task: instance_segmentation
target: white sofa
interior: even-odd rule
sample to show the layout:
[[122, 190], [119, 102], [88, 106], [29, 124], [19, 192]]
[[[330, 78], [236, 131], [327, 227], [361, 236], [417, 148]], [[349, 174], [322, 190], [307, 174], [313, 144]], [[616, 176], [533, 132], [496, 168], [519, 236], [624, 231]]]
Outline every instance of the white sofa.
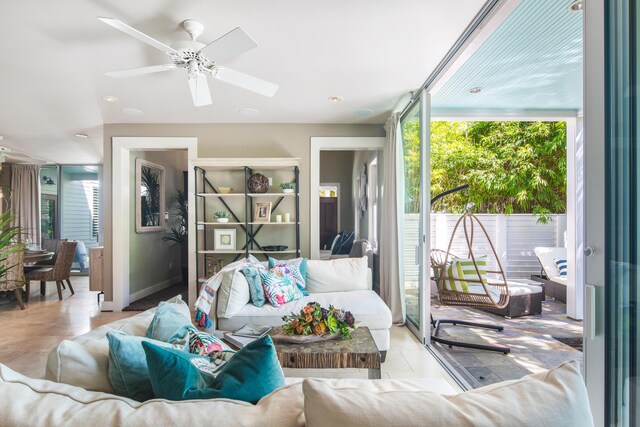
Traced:
[[[351, 311], [359, 325], [368, 327], [379, 349], [384, 355], [390, 344], [390, 329], [392, 325], [392, 315], [386, 304], [372, 289], [371, 271], [368, 266], [366, 257], [329, 260], [309, 260], [307, 264], [307, 289], [310, 295], [301, 299], [276, 307], [268, 303], [261, 307], [257, 307], [249, 301], [248, 284], [242, 282], [238, 287], [247, 287], [246, 292], [242, 289], [228, 289], [231, 281], [223, 281], [212, 310], [216, 318], [216, 329], [224, 331], [234, 331], [249, 323], [262, 325], [275, 326], [283, 324], [282, 317], [293, 312], [298, 313], [308, 302], [318, 302], [324, 307], [332, 306]], [[234, 310], [227, 310], [227, 306], [236, 306]], [[229, 298], [236, 300], [227, 305]], [[220, 304], [221, 299], [225, 304]]]

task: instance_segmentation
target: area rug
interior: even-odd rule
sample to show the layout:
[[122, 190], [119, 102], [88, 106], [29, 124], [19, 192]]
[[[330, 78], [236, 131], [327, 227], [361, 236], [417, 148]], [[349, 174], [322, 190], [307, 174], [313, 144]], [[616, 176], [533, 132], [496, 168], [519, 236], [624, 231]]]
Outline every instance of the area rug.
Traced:
[[443, 325], [440, 330], [439, 336], [461, 341], [507, 346], [511, 348], [511, 353], [507, 355], [501, 353], [457, 347], [451, 348], [434, 342], [433, 347], [442, 358], [473, 388], [479, 387], [501, 381], [521, 378], [522, 376], [547, 370], [567, 360], [578, 360], [582, 365], [583, 355], [577, 342], [582, 340], [582, 322], [570, 319], [565, 315], [566, 305], [552, 299], [543, 302], [543, 314], [509, 319], [472, 308], [442, 306], [434, 299], [431, 306], [432, 314], [436, 319], [441, 318], [468, 320], [476, 322], [502, 325], [506, 329], [502, 332], [461, 326]]
[[144, 311], [157, 306], [160, 302], [165, 301], [181, 293], [183, 301], [187, 301], [188, 287], [183, 284], [176, 284], [155, 293], [147, 296], [132, 303], [123, 309], [123, 311]]

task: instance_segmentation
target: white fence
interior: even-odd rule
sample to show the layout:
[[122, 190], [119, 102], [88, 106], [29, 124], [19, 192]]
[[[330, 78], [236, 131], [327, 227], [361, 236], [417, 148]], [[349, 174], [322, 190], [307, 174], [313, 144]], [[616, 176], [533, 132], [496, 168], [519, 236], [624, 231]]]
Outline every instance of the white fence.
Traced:
[[[550, 221], [546, 224], [537, 223], [538, 217], [528, 214], [499, 215], [495, 214], [477, 214], [478, 219], [482, 222], [495, 248], [508, 278], [529, 278], [531, 274], [538, 274], [540, 270], [540, 265], [534, 253], [534, 248], [539, 246], [548, 247], [565, 247], [566, 215], [552, 215]], [[415, 264], [415, 248], [418, 244], [419, 235], [418, 222], [418, 215], [411, 214], [405, 215], [404, 232], [405, 281], [417, 280], [418, 268]], [[446, 250], [455, 225], [461, 215], [447, 214], [431, 214], [430, 244], [432, 249], [439, 249]], [[458, 230], [452, 248], [452, 253], [463, 257], [467, 256], [468, 251], [463, 231]], [[474, 246], [474, 254], [483, 255], [491, 252], [487, 242], [483, 237]], [[493, 257], [489, 257], [489, 270], [496, 266]], [[481, 233], [480, 229], [475, 233]]]

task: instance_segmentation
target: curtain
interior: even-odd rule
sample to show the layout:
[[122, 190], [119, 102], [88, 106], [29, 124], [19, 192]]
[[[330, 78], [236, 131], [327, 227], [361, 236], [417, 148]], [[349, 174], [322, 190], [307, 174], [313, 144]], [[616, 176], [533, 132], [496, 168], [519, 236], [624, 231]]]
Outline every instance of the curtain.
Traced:
[[11, 209], [14, 216], [14, 226], [22, 228], [22, 232], [19, 236], [20, 242], [26, 242], [29, 240], [35, 244], [40, 244], [41, 235], [40, 214], [40, 186], [39, 171], [40, 167], [36, 165], [19, 165], [13, 164], [11, 170]]
[[385, 152], [383, 166], [383, 176], [382, 199], [380, 216], [385, 219], [380, 223], [380, 290], [381, 296], [392, 312], [393, 323], [402, 324], [406, 321], [404, 289], [402, 277], [401, 264], [402, 255], [399, 240], [400, 232], [398, 191], [402, 181], [398, 181], [398, 165], [401, 159], [401, 141], [399, 135], [398, 114], [392, 114], [385, 125], [388, 140]]

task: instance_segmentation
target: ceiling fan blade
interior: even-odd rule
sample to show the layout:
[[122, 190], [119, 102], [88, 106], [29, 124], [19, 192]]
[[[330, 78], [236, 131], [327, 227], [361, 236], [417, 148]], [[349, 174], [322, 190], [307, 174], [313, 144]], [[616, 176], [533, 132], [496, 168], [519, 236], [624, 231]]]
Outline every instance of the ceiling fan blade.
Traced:
[[203, 47], [200, 51], [206, 55], [212, 62], [218, 62], [235, 57], [253, 48], [257, 47], [257, 43], [243, 30], [239, 27], [236, 28], [227, 33], [216, 40]]
[[205, 74], [200, 73], [197, 78], [193, 79], [193, 78], [188, 79], [189, 84], [194, 104], [197, 107], [208, 105], [212, 104], [212, 101], [208, 84], [207, 79]]
[[160, 50], [166, 53], [178, 53], [176, 50], [165, 44], [147, 35], [124, 23], [116, 19], [104, 17], [98, 17], [99, 20], [131, 36]]
[[218, 67], [213, 71], [213, 76], [220, 80], [240, 87], [266, 96], [271, 97], [276, 93], [279, 88], [279, 85], [227, 68]]
[[135, 76], [148, 74], [166, 71], [171, 70], [177, 68], [174, 64], [164, 64], [162, 65], [158, 65], [138, 68], [125, 70], [108, 72], [104, 73], [106, 76], [118, 78]]

